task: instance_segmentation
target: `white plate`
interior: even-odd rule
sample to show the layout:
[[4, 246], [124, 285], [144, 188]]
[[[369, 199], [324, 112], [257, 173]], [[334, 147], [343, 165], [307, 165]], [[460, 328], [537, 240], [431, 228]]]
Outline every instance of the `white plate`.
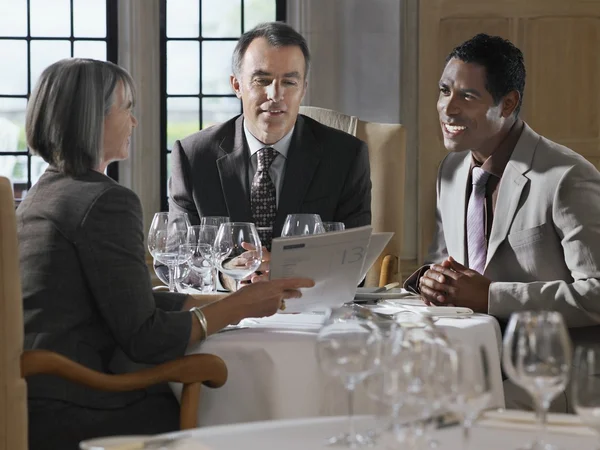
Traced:
[[353, 299], [358, 300], [369, 300], [388, 299], [413, 298], [420, 298], [419, 296], [406, 290], [402, 288], [394, 288], [384, 292], [378, 293], [373, 292], [379, 288], [358, 288]]

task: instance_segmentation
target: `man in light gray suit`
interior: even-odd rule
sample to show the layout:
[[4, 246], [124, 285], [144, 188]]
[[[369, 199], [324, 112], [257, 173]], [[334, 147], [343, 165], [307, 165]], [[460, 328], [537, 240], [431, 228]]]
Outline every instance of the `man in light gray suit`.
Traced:
[[[436, 233], [426, 262], [433, 264], [422, 268], [405, 282], [405, 287], [419, 292], [429, 304], [465, 306], [494, 316], [503, 324], [513, 312], [521, 310], [552, 310], [562, 313], [575, 343], [590, 340], [598, 342], [600, 313], [600, 172], [580, 155], [539, 135], [519, 118], [525, 83], [525, 70], [522, 52], [506, 39], [479, 34], [457, 47], [450, 54], [439, 84], [438, 110], [445, 146], [450, 152], [440, 165], [437, 183], [437, 218]], [[528, 396], [524, 393], [514, 398], [513, 386], [506, 389], [508, 406], [522, 406]], [[557, 409], [571, 409], [563, 403]]]

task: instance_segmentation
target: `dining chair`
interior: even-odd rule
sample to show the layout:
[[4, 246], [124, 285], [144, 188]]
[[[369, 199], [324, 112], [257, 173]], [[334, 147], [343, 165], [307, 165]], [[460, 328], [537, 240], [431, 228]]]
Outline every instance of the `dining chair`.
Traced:
[[31, 375], [46, 374], [58, 376], [93, 389], [116, 392], [121, 392], [142, 389], [164, 382], [178, 382], [183, 384], [180, 411], [180, 429], [188, 429], [196, 427], [201, 384], [214, 388], [221, 387], [227, 380], [227, 368], [222, 359], [212, 354], [190, 355], [152, 367], [146, 368], [133, 373], [110, 375], [92, 370], [57, 353], [44, 350], [23, 350], [24, 333], [15, 209], [11, 184], [7, 178], [0, 176], [0, 450], [27, 450], [27, 407], [26, 378]]
[[364, 286], [384, 286], [391, 282], [400, 281], [400, 258], [403, 235], [405, 175], [406, 129], [400, 124], [387, 124], [364, 121], [355, 116], [351, 116], [332, 110], [309, 106], [300, 106], [300, 113], [326, 125], [356, 136], [368, 144], [372, 186], [372, 224], [374, 232], [393, 231], [394, 235], [367, 275]]

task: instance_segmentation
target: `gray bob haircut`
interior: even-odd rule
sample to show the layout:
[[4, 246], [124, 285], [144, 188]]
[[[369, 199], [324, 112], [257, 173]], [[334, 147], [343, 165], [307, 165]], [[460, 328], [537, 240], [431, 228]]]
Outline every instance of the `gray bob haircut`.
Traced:
[[119, 80], [123, 83], [125, 100], [134, 103], [135, 94], [134, 83], [128, 72], [113, 63], [89, 59], [71, 58], [61, 60], [49, 66], [43, 71], [27, 105], [26, 122], [26, 134], [27, 142], [31, 150], [62, 172], [71, 176], [79, 176], [91, 169], [96, 169], [102, 161], [104, 120], [115, 100], [115, 89]]
[[248, 47], [252, 41], [258, 38], [265, 38], [272, 47], [296, 46], [300, 48], [303, 54], [305, 62], [305, 79], [308, 74], [310, 66], [310, 54], [307, 43], [304, 37], [290, 26], [281, 22], [268, 22], [259, 24], [252, 29], [244, 33], [240, 38], [234, 50], [232, 58], [232, 70], [234, 75], [238, 78], [240, 77], [243, 58]]

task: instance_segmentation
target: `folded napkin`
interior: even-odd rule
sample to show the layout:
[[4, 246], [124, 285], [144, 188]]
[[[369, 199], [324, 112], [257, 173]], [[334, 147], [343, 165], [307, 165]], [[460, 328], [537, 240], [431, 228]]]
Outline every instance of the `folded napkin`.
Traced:
[[316, 327], [321, 327], [325, 319], [325, 312], [315, 312], [313, 313], [299, 313], [295, 314], [287, 313], [278, 313], [268, 317], [243, 319], [239, 325], [243, 327], [258, 328], [273, 328], [296, 329], [313, 329]]
[[169, 437], [165, 438], [157, 437], [143, 437], [123, 436], [121, 437], [100, 438], [82, 442], [80, 445], [82, 450], [96, 450], [101, 448], [105, 450], [148, 450], [152, 449], [157, 450], [167, 448], [174, 450], [211, 450], [192, 437], [182, 438]]
[[[477, 426], [484, 427], [529, 431], [535, 431], [538, 427], [534, 413], [525, 411], [515, 410], [500, 410], [498, 411], [488, 411], [482, 414], [482, 417], [477, 421]], [[597, 436], [597, 434], [590, 428], [583, 424], [577, 415], [549, 413], [547, 417], [547, 430], [552, 433], [566, 434], [584, 436]]]
[[385, 300], [379, 303], [379, 307], [385, 307], [388, 313], [407, 311], [423, 314], [427, 314], [431, 316], [440, 318], [443, 317], [467, 317], [473, 315], [474, 313], [472, 309], [464, 307], [436, 306], [427, 306], [420, 300], [417, 301], [406, 299], [404, 300]]

